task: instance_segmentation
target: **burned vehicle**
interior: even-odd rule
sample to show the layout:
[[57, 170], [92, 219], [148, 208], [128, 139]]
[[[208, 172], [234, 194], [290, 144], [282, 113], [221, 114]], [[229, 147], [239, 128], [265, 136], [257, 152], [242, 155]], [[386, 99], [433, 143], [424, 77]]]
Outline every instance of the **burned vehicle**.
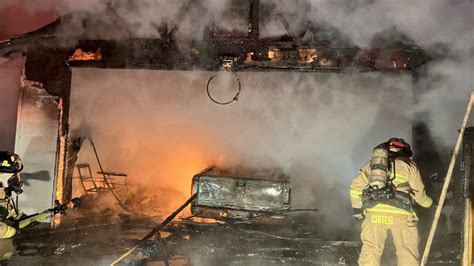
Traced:
[[196, 198], [191, 205], [191, 209], [193, 216], [226, 220], [251, 220], [253, 219], [276, 220], [285, 218], [285, 214], [290, 210], [291, 196], [291, 189], [290, 178], [282, 170], [274, 169], [259, 170], [241, 167], [229, 168], [221, 168], [213, 166], [208, 168], [194, 176], [192, 180], [192, 193], [197, 194]]

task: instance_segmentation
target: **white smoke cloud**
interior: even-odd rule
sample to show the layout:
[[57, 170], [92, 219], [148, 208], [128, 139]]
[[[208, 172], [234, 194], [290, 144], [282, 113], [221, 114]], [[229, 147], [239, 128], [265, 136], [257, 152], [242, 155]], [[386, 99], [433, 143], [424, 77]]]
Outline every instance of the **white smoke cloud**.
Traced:
[[470, 25], [474, 20], [472, 13], [474, 9], [474, 3], [470, 1], [447, 1], [443, 0], [423, 1], [404, 0], [400, 1], [383, 0], [379, 1], [364, 1], [323, 0], [321, 1], [302, 1], [310, 4], [311, 8], [307, 15], [309, 20], [317, 23], [327, 22], [336, 27], [343, 33], [349, 36], [355, 44], [361, 47], [368, 47], [373, 36], [382, 31], [395, 27], [416, 41], [417, 45], [424, 46], [439, 43], [449, 44], [455, 50], [464, 50], [469, 47], [473, 37], [474, 31]]
[[[474, 56], [474, 15], [474, 2], [467, 0], [447, 1], [443, 0], [425, 1], [417, 1], [407, 0], [397, 1], [383, 0], [379, 1], [309, 0], [288, 1], [280, 0], [265, 0], [261, 3], [267, 8], [273, 9], [273, 13], [281, 13], [290, 25], [290, 33], [299, 31], [294, 26], [305, 27], [309, 24], [318, 25], [329, 25], [336, 28], [346, 38], [352, 43], [361, 48], [371, 48], [374, 36], [383, 32], [399, 32], [412, 39], [415, 44], [434, 53], [436, 57], [427, 66], [426, 73], [414, 89], [422, 93], [416, 107], [418, 112], [428, 113], [430, 121], [426, 121], [434, 136], [447, 146], [451, 147], [456, 138], [457, 129], [460, 125], [470, 93], [474, 88], [474, 84], [472, 79]], [[278, 17], [274, 17], [263, 24], [263, 36], [272, 36], [273, 32], [285, 32], [283, 25]], [[340, 36], [332, 32], [328, 41], [333, 41]], [[428, 83], [429, 91], [425, 92], [423, 87]], [[395, 40], [400, 37], [392, 35], [390, 39]], [[444, 50], [438, 50], [434, 47], [442, 46]], [[322, 29], [323, 35], [327, 30]]]
[[[216, 25], [221, 29], [230, 31], [235, 30], [245, 32], [249, 29], [247, 16], [250, 5], [247, 3], [236, 5], [230, 0], [208, 0], [196, 1], [178, 0], [174, 1], [156, 0], [133, 1], [129, 0], [87, 0], [83, 1], [65, 0], [47, 0], [43, 1], [25, 0], [25, 7], [32, 12], [54, 10], [61, 16], [66, 16], [57, 32], [57, 37], [68, 45], [81, 38], [98, 39], [150, 38], [161, 38], [158, 28], [167, 23], [169, 31], [177, 25], [176, 38], [182, 40], [201, 39], [208, 25]], [[236, 15], [236, 8], [244, 11]]]
[[[242, 74], [244, 90], [238, 103], [223, 108], [211, 104], [205, 97], [205, 92], [196, 90], [205, 87], [205, 74], [197, 72], [186, 78], [159, 75], [159, 80], [140, 74], [146, 72], [123, 72], [119, 75], [104, 72], [92, 74], [84, 70], [75, 70], [73, 91], [83, 91], [76, 99], [85, 109], [70, 111], [84, 116], [102, 145], [117, 147], [105, 158], [115, 167], [125, 166], [128, 159], [114, 157], [126, 151], [134, 155], [138, 149], [147, 156], [134, 156], [131, 160], [141, 166], [154, 165], [158, 158], [170, 165], [188, 165], [194, 161], [193, 169], [205, 163], [186, 149], [192, 144], [208, 158], [227, 160], [231, 153], [238, 156], [229, 160], [249, 163], [274, 161], [297, 174], [299, 183], [309, 182], [311, 186], [300, 185], [311, 196], [307, 197], [302, 193], [296, 194], [298, 202], [306, 202], [310, 197], [317, 202], [318, 195], [338, 182], [318, 186], [321, 180], [341, 180], [343, 189], [335, 189], [339, 194], [337, 198], [346, 197], [347, 184], [374, 145], [392, 136], [401, 136], [409, 139], [411, 129], [401, 122], [409, 123], [413, 111], [429, 113], [429, 126], [434, 136], [450, 147], [454, 142], [470, 92], [473, 88], [474, 36], [474, 2], [468, 0], [396, 1], [384, 0], [376, 1], [310, 0], [289, 1], [262, 1], [261, 12], [265, 12], [264, 5], [271, 6], [287, 18], [291, 34], [297, 33], [311, 22], [317, 25], [327, 25], [336, 28], [342, 35], [322, 29], [330, 40], [341, 37], [362, 48], [370, 47], [373, 37], [378, 33], [395, 29], [413, 39], [414, 43], [429, 50], [442, 45], [448, 51], [427, 65], [425, 75], [414, 87], [408, 77], [385, 74], [355, 74], [321, 75], [316, 79], [310, 74], [278, 74], [278, 79], [268, 72], [255, 78], [250, 74]], [[161, 37], [155, 28], [166, 21], [171, 26], [178, 23], [176, 19], [186, 1], [114, 1], [92, 0], [82, 1], [64, 0], [36, 1], [30, 0], [28, 7], [32, 10], [56, 9], [62, 16], [73, 12], [71, 20], [58, 33], [65, 40], [84, 33], [90, 38]], [[201, 39], [207, 25], [214, 23], [225, 29], [247, 30], [247, 17], [229, 15], [232, 9], [230, 1], [196, 1], [183, 18], [176, 36], [182, 39]], [[262, 26], [262, 35], [266, 37], [285, 32], [283, 25], [270, 10], [269, 19]], [[76, 75], [79, 71], [83, 75], [109, 89], [108, 93], [93, 92]], [[412, 90], [420, 91], [427, 83], [430, 90], [423, 91], [415, 108], [411, 104]], [[175, 177], [159, 179], [162, 186], [182, 186]], [[185, 163], [168, 160], [175, 153], [190, 155]], [[170, 141], [178, 144], [175, 148], [153, 149], [156, 145]], [[150, 176], [167, 175], [163, 168], [146, 174]], [[191, 134], [200, 140], [180, 142]], [[83, 18], [89, 18], [89, 25], [83, 25]], [[119, 142], [122, 138], [127, 140], [125, 147]], [[100, 93], [91, 100], [91, 93]], [[171, 136], [164, 132], [179, 132]], [[150, 129], [137, 131], [140, 127]]]
[[[429, 64], [426, 72], [419, 84], [429, 84], [430, 90], [422, 93], [417, 107], [418, 111], [428, 113], [431, 121], [427, 121], [433, 135], [439, 139], [447, 146], [451, 147], [455, 141], [457, 132], [462, 120], [466, 105], [469, 99], [470, 92], [474, 89], [474, 84], [472, 76], [474, 72], [474, 29], [472, 25], [474, 21], [474, 2], [469, 0], [449, 1], [440, 0], [430, 1], [414, 1], [410, 0], [394, 1], [385, 0], [379, 1], [358, 1], [325, 0], [321, 1], [309, 1], [312, 7], [307, 16], [316, 22], [328, 22], [350, 38], [357, 45], [361, 47], [369, 47], [373, 36], [380, 32], [394, 28], [408, 36], [419, 46], [430, 49], [436, 44], [441, 44], [446, 47], [448, 52], [444, 59], [432, 58], [436, 61]], [[423, 91], [422, 87], [415, 86], [415, 90]]]
[[[239, 101], [225, 107], [212, 103], [205, 92], [207, 80], [213, 73], [204, 72], [74, 69], [72, 85], [71, 128], [77, 128], [84, 122], [91, 127], [104, 165], [111, 170], [128, 172], [132, 183], [143, 183], [150, 187], [175, 188], [183, 193], [183, 199], [188, 194], [192, 175], [211, 163], [230, 165], [240, 164], [256, 168], [277, 165], [292, 175], [294, 207], [321, 207], [325, 213], [324, 203], [348, 197], [346, 191], [350, 181], [367, 157], [373, 145], [394, 136], [401, 136], [410, 140], [411, 77], [406, 75], [394, 75], [377, 73], [329, 74], [301, 73], [239, 73], [243, 88]], [[219, 93], [225, 83], [237, 85], [224, 76], [212, 83], [211, 92], [213, 96], [231, 99], [235, 92], [235, 86], [224, 93]], [[81, 160], [94, 162], [91, 152], [83, 152]], [[333, 203], [343, 209], [348, 207], [347, 202], [339, 200]], [[397, 111], [400, 107], [407, 112]], [[329, 188], [333, 193], [326, 193]]]
[[[410, 140], [411, 130], [409, 124], [414, 112], [429, 113], [428, 125], [434, 135], [449, 147], [454, 141], [472, 85], [473, 31], [471, 26], [473, 3], [469, 1], [396, 1], [326, 1], [262, 1], [262, 12], [269, 7], [270, 13], [262, 27], [263, 38], [286, 32], [281, 21], [273, 16], [277, 12], [287, 19], [290, 33], [297, 36], [310, 21], [314, 25], [324, 25], [337, 29], [341, 34], [329, 30], [329, 38], [342, 38], [362, 48], [370, 48], [374, 35], [395, 29], [413, 39], [414, 43], [426, 49], [432, 49], [441, 43], [449, 52], [427, 65], [425, 75], [414, 87], [410, 78], [385, 74], [355, 74], [321, 75], [316, 79], [307, 74], [259, 74], [258, 78], [249, 74], [242, 74], [244, 89], [239, 102], [225, 109], [208, 103], [204, 91], [197, 95], [194, 90], [205, 87], [203, 73], [196, 72], [183, 79], [172, 75], [153, 81], [134, 72], [126, 75], [131, 87], [143, 82], [141, 89], [156, 83], [173, 88], [173, 92], [140, 89], [140, 95], [127, 90], [118, 91], [117, 77], [103, 78], [115, 91], [117, 99], [128, 98], [127, 108], [111, 111], [111, 99], [102, 95], [100, 103], [89, 106], [94, 113], [109, 116], [106, 120], [121, 123], [116, 117], [125, 118], [131, 114], [144, 118], [130, 122], [133, 126], [122, 129], [121, 136], [103, 128], [103, 124], [87, 118], [87, 123], [109, 139], [101, 141], [114, 143], [123, 138], [129, 140], [140, 134], [133, 130], [146, 126], [152, 130], [140, 133], [148, 140], [152, 139], [154, 144], [144, 144], [142, 138], [127, 145], [131, 155], [138, 149], [144, 151], [147, 164], [155, 164], [157, 158], [168, 158], [175, 152], [186, 153], [188, 145], [198, 145], [206, 160], [201, 161], [192, 154], [188, 162], [167, 161], [172, 165], [188, 164], [194, 160], [196, 169], [207, 160], [221, 160], [246, 164], [278, 164], [294, 174], [295, 185], [302, 193], [295, 193], [295, 204], [320, 203], [347, 197], [345, 188], [374, 145], [392, 136], [401, 136]], [[135, 12], [130, 12], [126, 6], [117, 6], [115, 10], [128, 30], [131, 24], [134, 34], [156, 37], [155, 24], [175, 19], [184, 2], [177, 2], [160, 11], [160, 1], [136, 6]], [[200, 38], [207, 23], [225, 20], [226, 4], [216, 10], [214, 1], [205, 1], [190, 9], [178, 33], [181, 38]], [[151, 149], [171, 137], [166, 134], [162, 136], [155, 132], [174, 132], [171, 142], [186, 139], [190, 133], [200, 141], [184, 141], [186, 148], [178, 145], [177, 149]], [[412, 90], [422, 90], [421, 84], [429, 84], [430, 89], [422, 93], [416, 106], [412, 107]], [[176, 178], [160, 180], [162, 186], [180, 186]], [[158, 176], [168, 171], [162, 167], [151, 175]], [[154, 125], [148, 121], [155, 118], [161, 123]], [[105, 104], [110, 109], [104, 110], [99, 108]], [[79, 102], [88, 103], [88, 96]], [[120, 150], [118, 146], [114, 153], [118, 154]], [[156, 110], [144, 106], [155, 106]], [[167, 101], [156, 100], [164, 97]], [[109, 74], [101, 73], [101, 78]], [[136, 108], [144, 108], [135, 113]], [[330, 190], [335, 194], [324, 193]], [[345, 154], [350, 158], [341, 158]]]
[[[474, 84], [472, 76], [474, 72], [474, 57], [468, 54], [462, 59], [456, 59], [452, 58], [444, 60], [440, 62], [429, 64], [428, 69], [428, 76], [424, 78], [421, 82], [430, 82], [431, 89], [423, 94], [417, 107], [418, 111], [427, 112], [430, 116], [430, 120], [428, 124], [430, 127], [434, 136], [443, 141], [445, 145], [451, 148], [453, 147], [463, 118], [466, 111], [466, 107], [472, 90], [474, 90]], [[472, 114], [468, 126], [473, 126]]]

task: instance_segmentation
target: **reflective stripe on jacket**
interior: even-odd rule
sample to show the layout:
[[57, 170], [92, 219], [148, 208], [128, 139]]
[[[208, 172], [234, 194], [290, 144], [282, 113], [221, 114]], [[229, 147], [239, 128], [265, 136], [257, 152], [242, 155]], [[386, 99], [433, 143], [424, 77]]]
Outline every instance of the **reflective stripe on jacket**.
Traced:
[[[4, 189], [0, 185], [0, 207], [7, 209], [8, 213], [7, 217], [5, 218], [14, 218], [18, 216], [10, 201], [8, 196], [6, 194]], [[15, 228], [8, 225], [2, 222], [0, 222], [0, 239], [6, 239], [11, 238], [15, 235], [17, 231]]]
[[0, 223], [0, 239], [4, 239], [11, 238], [16, 234], [16, 229], [4, 223]]
[[[413, 161], [405, 161], [400, 159], [396, 159], [394, 169], [391, 169], [391, 179], [397, 190], [411, 195], [413, 200], [421, 206], [428, 209], [432, 204], [432, 199], [426, 195], [425, 189], [418, 169], [416, 165]], [[362, 208], [362, 192], [369, 182], [370, 168], [370, 162], [367, 162], [354, 179], [351, 185], [350, 192], [351, 203], [353, 208]], [[411, 214], [411, 212], [385, 204], [377, 204], [376, 206], [366, 209], [367, 212], [376, 212], [402, 214]], [[393, 172], [395, 169], [395, 177]]]

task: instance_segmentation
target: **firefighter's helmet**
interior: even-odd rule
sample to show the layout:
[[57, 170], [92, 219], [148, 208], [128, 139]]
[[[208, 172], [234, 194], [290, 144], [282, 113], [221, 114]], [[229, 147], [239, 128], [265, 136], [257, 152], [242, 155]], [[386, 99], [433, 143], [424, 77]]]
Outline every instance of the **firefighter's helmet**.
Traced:
[[404, 139], [400, 138], [390, 138], [387, 142], [389, 151], [391, 155], [395, 157], [399, 157], [400, 156], [410, 158], [412, 155], [412, 151], [410, 146]]
[[6, 151], [0, 151], [0, 187], [8, 188], [10, 192], [12, 191], [18, 194], [23, 193], [22, 186], [22, 182], [19, 174], [23, 169], [23, 164], [20, 156], [14, 153]]
[[21, 172], [23, 169], [23, 164], [21, 159], [20, 156], [14, 153], [6, 151], [0, 151], [0, 173], [4, 173], [15, 174]]

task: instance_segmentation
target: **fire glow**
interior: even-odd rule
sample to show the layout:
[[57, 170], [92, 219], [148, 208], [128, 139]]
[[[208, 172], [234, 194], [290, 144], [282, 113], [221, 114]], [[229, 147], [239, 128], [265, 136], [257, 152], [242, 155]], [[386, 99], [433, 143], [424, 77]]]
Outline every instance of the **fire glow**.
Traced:
[[[86, 123], [95, 142], [105, 170], [126, 173], [129, 177], [130, 184], [138, 186], [136, 205], [148, 209], [158, 206], [163, 214], [173, 210], [191, 195], [191, 184], [193, 176], [210, 165], [231, 167], [237, 165], [254, 168], [265, 168], [277, 165], [287, 169], [310, 160], [319, 160], [312, 147], [306, 144], [319, 142], [320, 138], [330, 142], [327, 147], [338, 147], [337, 151], [351, 149], [355, 138], [365, 135], [373, 120], [372, 115], [378, 109], [369, 108], [361, 109], [353, 115], [354, 108], [367, 101], [374, 92], [380, 92], [382, 88], [387, 95], [405, 93], [406, 83], [412, 80], [403, 76], [395, 76], [396, 82], [380, 83], [378, 77], [347, 74], [335, 78], [332, 74], [296, 73], [241, 73], [241, 79], [245, 82], [246, 90], [240, 103], [227, 108], [213, 104], [202, 90], [212, 72], [192, 71], [188, 72], [176, 71], [96, 69], [86, 68], [73, 68], [70, 120], [72, 130]], [[291, 174], [294, 191], [294, 203], [303, 204], [313, 200], [315, 194], [319, 199], [331, 193], [324, 193], [326, 187], [323, 181], [314, 182], [314, 173], [322, 170], [316, 165]], [[341, 125], [335, 122], [331, 125], [318, 126], [320, 121], [330, 121], [335, 115], [341, 117], [356, 115], [359, 125], [367, 116], [371, 118], [367, 125], [355, 127], [350, 139], [345, 138], [344, 130], [333, 130]], [[92, 152], [82, 148], [78, 163], [94, 163]], [[356, 170], [349, 167], [335, 168], [338, 172], [330, 175], [349, 176]], [[320, 98], [332, 99], [332, 95], [339, 95], [338, 101], [330, 100], [329, 105], [320, 105]], [[389, 116], [404, 129], [407, 119]], [[337, 90], [340, 78], [349, 85]], [[361, 95], [362, 88], [373, 91]], [[292, 94], [284, 102], [281, 97]], [[401, 86], [393, 90], [392, 83]], [[150, 201], [141, 195], [150, 195]], [[98, 166], [91, 165], [94, 173]], [[273, 88], [266, 91], [260, 88]], [[311, 94], [303, 93], [310, 90]], [[308, 187], [311, 182], [314, 187]]]
[[70, 56], [68, 61], [98, 61], [102, 60], [102, 57], [101, 50], [99, 47], [96, 52], [86, 52], [81, 49], [82, 48], [77, 48], [74, 53], [74, 54]]

